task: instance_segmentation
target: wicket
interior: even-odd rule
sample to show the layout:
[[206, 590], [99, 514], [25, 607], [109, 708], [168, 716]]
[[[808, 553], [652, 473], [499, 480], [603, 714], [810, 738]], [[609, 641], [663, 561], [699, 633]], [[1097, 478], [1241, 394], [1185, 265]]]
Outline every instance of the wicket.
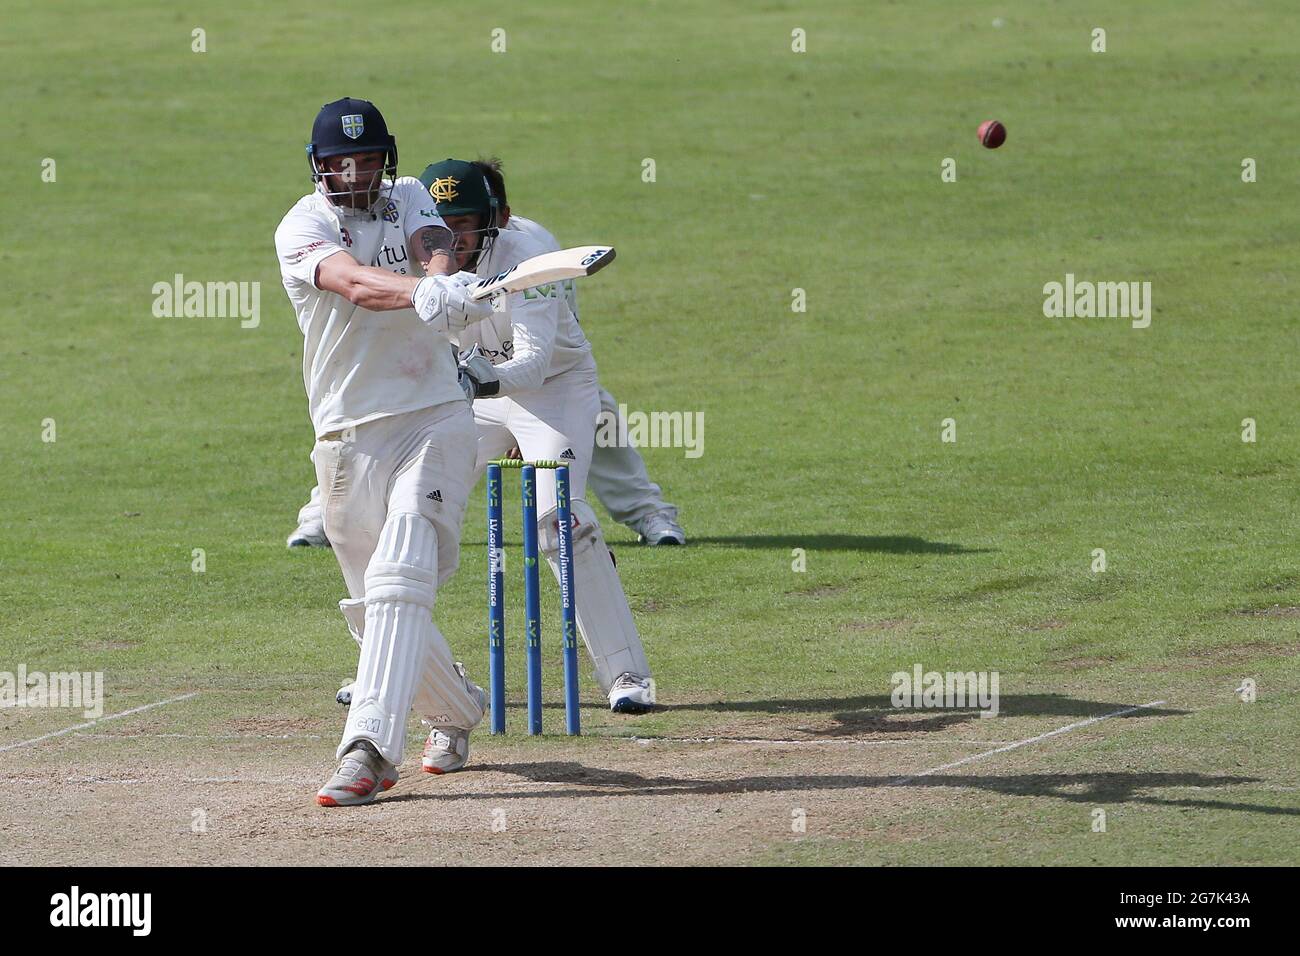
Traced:
[[512, 459], [499, 459], [488, 464], [487, 477], [489, 651], [491, 731], [494, 735], [506, 732], [505, 689], [505, 591], [502, 492], [502, 468], [520, 468], [521, 480], [524, 563], [528, 734], [535, 735], [542, 733], [541, 630], [536, 489], [536, 473], [539, 468], [555, 472], [561, 602], [566, 734], [580, 734], [577, 641], [569, 467], [561, 462], [548, 460], [528, 462]]

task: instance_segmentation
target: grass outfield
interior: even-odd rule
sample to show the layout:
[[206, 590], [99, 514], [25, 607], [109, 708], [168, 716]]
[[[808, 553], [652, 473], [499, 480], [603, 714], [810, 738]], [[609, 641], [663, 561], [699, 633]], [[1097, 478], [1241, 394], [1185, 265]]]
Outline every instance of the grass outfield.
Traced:
[[[16, 112], [0, 166], [12, 188], [0, 251], [1, 317], [0, 669], [105, 671], [109, 714], [195, 692], [184, 700], [31, 744], [81, 721], [66, 710], [0, 709], [0, 862], [296, 861], [355, 840], [358, 818], [387, 838], [376, 859], [427, 862], [607, 861], [624, 845], [659, 863], [1299, 863], [1293, 699], [1300, 689], [1296, 264], [1300, 257], [1300, 20], [1291, 2], [1095, 2], [1087, 13], [1025, 1], [956, 11], [953, 3], [655, 4], [624, 14], [599, 3], [500, 5], [457, 13], [458, 38], [428, 5], [387, 5], [368, 41], [347, 41], [315, 4], [239, 2], [193, 16], [161, 3], [45, 3], [5, 13], [0, 52]], [[374, 99], [397, 137], [405, 175], [449, 154], [503, 156], [514, 212], [544, 222], [564, 243], [613, 242], [618, 263], [582, 286], [582, 315], [606, 386], [633, 409], [704, 412], [704, 455], [650, 448], [644, 455], [692, 539], [687, 549], [640, 549], [627, 528], [605, 525], [667, 707], [641, 719], [614, 717], [587, 678], [584, 740], [524, 738], [522, 636], [511, 626], [511, 735], [475, 738], [475, 772], [433, 781], [408, 760], [395, 793], [341, 823], [310, 801], [330, 767], [341, 714], [329, 697], [355, 661], [336, 603], [345, 591], [332, 553], [283, 547], [312, 479], [299, 332], [280, 285], [271, 233], [309, 183], [303, 149], [317, 107], [344, 94]], [[482, 485], [466, 522], [461, 571], [437, 599], [440, 626], [476, 678], [486, 680]], [[919, 663], [927, 669], [999, 672], [1002, 716], [893, 710], [889, 675]], [[153, 317], [151, 287], [179, 273], [192, 280], [261, 282], [261, 321]], [[1153, 320], [1044, 318], [1043, 285], [1065, 278], [1152, 282]], [[561, 728], [556, 589], [546, 579], [548, 730]], [[974, 129], [995, 116], [1010, 129], [1004, 148], [982, 150]], [[493, 834], [488, 812], [509, 799], [526, 824]], [[211, 808], [216, 841], [191, 833], [193, 808]], [[431, 847], [405, 841], [433, 825], [448, 838]], [[1233, 694], [1246, 677], [1259, 685], [1254, 704]], [[1090, 52], [1092, 28], [1107, 29], [1107, 53]], [[793, 28], [807, 30], [807, 53], [790, 51]], [[57, 182], [40, 182], [43, 158], [57, 160]], [[194, 28], [206, 29], [207, 53], [190, 52]], [[1145, 703], [1152, 707], [1034, 738]], [[1258, 183], [1242, 183], [1244, 158], [1257, 162]], [[956, 159], [957, 182], [941, 182], [943, 159]], [[506, 53], [490, 50], [492, 29], [505, 29]]]

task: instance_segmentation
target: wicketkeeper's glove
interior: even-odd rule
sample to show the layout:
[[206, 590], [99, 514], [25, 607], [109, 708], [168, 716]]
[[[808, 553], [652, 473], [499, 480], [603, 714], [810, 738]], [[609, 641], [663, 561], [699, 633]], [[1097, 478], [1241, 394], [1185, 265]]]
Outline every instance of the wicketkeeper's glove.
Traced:
[[499, 394], [500, 382], [491, 361], [483, 352], [479, 344], [475, 346], [461, 355], [458, 370], [458, 381], [470, 401], [479, 397], [491, 397]]

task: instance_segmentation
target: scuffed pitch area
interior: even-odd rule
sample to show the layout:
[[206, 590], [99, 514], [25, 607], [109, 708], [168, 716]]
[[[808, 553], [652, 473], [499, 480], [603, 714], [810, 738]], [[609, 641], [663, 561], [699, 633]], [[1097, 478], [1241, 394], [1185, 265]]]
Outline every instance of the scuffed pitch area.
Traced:
[[585, 710], [590, 734], [580, 739], [475, 736], [472, 765], [460, 773], [436, 778], [419, 770], [416, 724], [399, 785], [370, 807], [326, 809], [314, 805], [314, 792], [329, 772], [341, 713], [300, 689], [279, 693], [273, 712], [255, 718], [253, 692], [209, 689], [165, 705], [29, 744], [67, 714], [5, 711], [0, 758], [0, 864], [603, 864], [1060, 862], [1060, 854], [1097, 862], [1121, 862], [1178, 840], [1185, 862], [1260, 862], [1259, 841], [1233, 839], [1246, 831], [1275, 828], [1300, 815], [1300, 796], [1264, 746], [1230, 752], [1194, 743], [1211, 727], [1236, 736], [1235, 721], [1269, 717], [1268, 704], [1206, 703], [1185, 687], [1159, 705], [1114, 712], [1141, 704], [1062, 694], [1008, 696], [997, 720], [969, 713], [900, 713], [876, 698], [846, 701], [842, 711], [781, 716], [753, 703], [687, 702], [677, 705], [709, 724], [709, 734], [648, 739], [620, 736], [633, 722]]

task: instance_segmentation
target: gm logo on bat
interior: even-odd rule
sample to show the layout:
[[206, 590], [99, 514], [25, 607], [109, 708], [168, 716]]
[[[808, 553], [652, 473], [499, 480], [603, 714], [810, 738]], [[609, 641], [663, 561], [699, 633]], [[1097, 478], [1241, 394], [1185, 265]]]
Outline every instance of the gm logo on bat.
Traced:
[[590, 254], [580, 262], [581, 267], [585, 267], [589, 266], [603, 257], [608, 253], [609, 249], [597, 249]]

